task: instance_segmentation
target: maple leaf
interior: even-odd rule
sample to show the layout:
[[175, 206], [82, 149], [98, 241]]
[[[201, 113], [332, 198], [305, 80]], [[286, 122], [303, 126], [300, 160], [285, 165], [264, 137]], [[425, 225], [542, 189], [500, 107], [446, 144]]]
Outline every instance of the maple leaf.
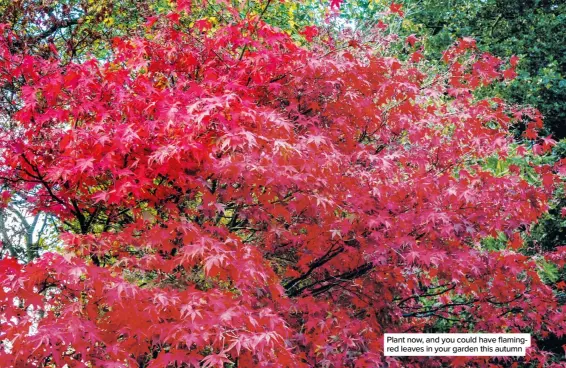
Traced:
[[151, 16], [146, 19], [145, 27], [148, 28], [150, 28], [157, 22], [158, 18], [154, 16]]
[[204, 269], [207, 274], [211, 274], [214, 270], [218, 269], [225, 263], [227, 256], [224, 254], [217, 254], [205, 258], [204, 265]]
[[194, 24], [194, 26], [202, 32], [208, 30], [212, 28], [212, 25], [208, 19], [199, 19], [201, 20], [197, 20]]
[[190, 0], [178, 0], [176, 1], [177, 9], [181, 11], [185, 11], [190, 14], [192, 1]]
[[340, 9], [341, 5], [343, 1], [344, 0], [331, 0], [330, 5], [331, 9]]
[[226, 322], [226, 321], [230, 321], [233, 317], [237, 316], [238, 314], [235, 309], [236, 308], [230, 308], [228, 309], [220, 315], [220, 320]]
[[86, 274], [86, 268], [83, 266], [76, 266], [68, 270], [68, 275], [75, 279], [79, 279], [85, 272]]
[[168, 159], [175, 155], [178, 151], [178, 147], [174, 145], [168, 145], [158, 148], [149, 158], [149, 162], [151, 163], [155, 163], [162, 164]]
[[[202, 313], [191, 304], [185, 304], [187, 305], [183, 305], [180, 309], [181, 317], [182, 318], [190, 317], [193, 322], [194, 322], [194, 320], [197, 316], [201, 318], [202, 318]], [[188, 346], [190, 346], [189, 343]]]
[[417, 63], [422, 60], [424, 59], [424, 55], [419, 51], [417, 51], [411, 54], [411, 61], [415, 63]]
[[180, 14], [179, 14], [175, 12], [170, 12], [167, 16], [167, 17], [172, 23], [177, 24], [179, 23], [180, 18]]
[[517, 74], [515, 70], [511, 68], [512, 69], [507, 69], [503, 71], [503, 77], [510, 80], [515, 79], [517, 76]]
[[416, 36], [415, 34], [412, 34], [406, 38], [406, 44], [407, 42], [410, 46], [414, 46], [419, 40]]
[[180, 297], [167, 295], [163, 293], [158, 293], [154, 295], [153, 300], [155, 304], [159, 305], [163, 308], [165, 308], [169, 306], [174, 306], [179, 302], [179, 298]]
[[327, 145], [327, 139], [325, 136], [319, 135], [316, 136], [314, 135], [311, 136], [310, 135], [306, 141], [307, 144], [312, 143], [314, 143], [317, 148], [322, 145]]
[[80, 171], [81, 173], [89, 169], [91, 169], [91, 171], [94, 167], [94, 158], [92, 157], [88, 157], [90, 158], [85, 158], [77, 160], [77, 162], [76, 166]]
[[[308, 42], [312, 42], [314, 37], [316, 37], [319, 33], [318, 28], [314, 26], [307, 26], [299, 33], [301, 34], [305, 37]], [[339, 8], [339, 3], [338, 6]]]
[[212, 354], [207, 356], [202, 360], [203, 368], [210, 367], [223, 367], [225, 363], [232, 363], [224, 353], [219, 353], [221, 354]]
[[401, 10], [403, 5], [401, 4], [395, 3], [391, 3], [389, 9], [389, 11], [393, 14], [397, 14], [401, 17], [405, 16], [404, 15], [404, 12]]

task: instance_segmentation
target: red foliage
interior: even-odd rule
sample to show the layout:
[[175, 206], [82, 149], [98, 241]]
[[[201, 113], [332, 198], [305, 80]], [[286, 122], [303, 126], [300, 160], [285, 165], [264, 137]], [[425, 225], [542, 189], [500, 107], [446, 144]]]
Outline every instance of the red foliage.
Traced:
[[319, 33], [318, 28], [315, 26], [306, 26], [302, 32], [300, 34], [304, 36], [307, 40], [307, 41], [312, 42], [314, 37], [316, 37]]
[[[300, 48], [286, 35], [256, 19], [238, 19], [209, 33], [207, 22], [181, 32], [178, 14], [153, 23], [152, 37], [116, 39], [112, 60], [65, 64], [10, 52], [14, 37], [6, 29], [0, 44], [0, 80], [25, 79], [16, 129], [1, 132], [1, 178], [15, 190], [34, 193], [28, 198], [37, 211], [55, 213], [64, 225], [62, 254], [50, 253], [23, 267], [10, 259], [0, 260], [0, 338], [11, 342], [0, 351], [1, 366], [73, 366], [121, 367], [218, 366], [238, 360], [239, 366], [391, 366], [419, 366], [433, 363], [418, 357], [401, 362], [383, 356], [383, 332], [425, 331], [442, 322], [447, 331], [531, 332], [537, 337], [565, 334], [564, 312], [537, 273], [535, 259], [516, 252], [522, 246], [516, 230], [536, 220], [546, 209], [555, 179], [549, 167], [536, 167], [545, 180], [542, 186], [529, 185], [516, 170], [499, 176], [481, 165], [489, 156], [509, 157], [513, 140], [507, 129], [514, 120], [527, 116], [496, 99], [474, 100], [470, 90], [502, 78], [501, 61], [489, 55], [475, 55], [473, 41], [465, 39], [445, 54], [448, 71], [436, 74], [412, 63], [380, 55], [359, 41], [354, 48]], [[490, 252], [479, 245], [480, 239], [502, 232], [511, 238], [508, 249]], [[546, 355], [533, 347], [524, 361], [545, 361]], [[400, 5], [392, 4], [391, 11], [401, 14]], [[459, 357], [460, 364], [475, 359]], [[437, 364], [454, 358], [436, 358]]]

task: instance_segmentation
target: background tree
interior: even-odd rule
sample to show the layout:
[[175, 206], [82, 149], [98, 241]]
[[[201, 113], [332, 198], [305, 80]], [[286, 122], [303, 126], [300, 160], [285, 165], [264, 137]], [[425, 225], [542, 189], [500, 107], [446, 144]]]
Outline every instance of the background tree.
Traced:
[[507, 99], [525, 105], [535, 106], [544, 114], [546, 133], [560, 139], [566, 137], [566, 96], [566, 40], [563, 30], [566, 26], [566, 3], [558, 0], [532, 0], [510, 1], [506, 0], [470, 1], [466, 0], [432, 1], [424, 1], [414, 2], [408, 1], [407, 6], [414, 8], [413, 21], [424, 26], [423, 32], [429, 34], [430, 50], [437, 53], [442, 50], [456, 38], [466, 36], [476, 38], [481, 48], [502, 57], [517, 55], [521, 58], [517, 71], [517, 79], [498, 91]]
[[38, 213], [33, 213], [30, 209], [27, 199], [17, 196], [13, 197], [9, 190], [2, 193], [4, 202], [0, 214], [0, 233], [2, 241], [2, 247], [1, 252], [3, 256], [9, 256], [27, 262], [31, 261], [40, 255], [41, 252], [47, 249], [54, 250], [58, 243], [56, 231], [57, 226], [54, 218], [48, 214]]

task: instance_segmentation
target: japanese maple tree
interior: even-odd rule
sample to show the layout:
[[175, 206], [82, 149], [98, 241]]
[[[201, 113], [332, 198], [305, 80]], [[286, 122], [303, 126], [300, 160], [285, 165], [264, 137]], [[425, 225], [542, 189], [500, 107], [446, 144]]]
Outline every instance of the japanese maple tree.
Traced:
[[[0, 29], [0, 82], [21, 81], [13, 127], [0, 133], [0, 175], [2, 183], [26, 197], [33, 209], [55, 215], [61, 223], [61, 250], [24, 265], [9, 257], [0, 261], [0, 362], [2, 366], [107, 367], [270, 366], [293, 367], [439, 366], [444, 362], [486, 365], [486, 358], [384, 358], [383, 349], [384, 332], [529, 332], [536, 338], [565, 335], [564, 309], [537, 273], [542, 255], [524, 256], [519, 232], [541, 216], [559, 179], [553, 166], [532, 164], [537, 180], [526, 180], [522, 166], [509, 165], [507, 170], [492, 170], [486, 162], [531, 154], [531, 148], [515, 143], [507, 128], [516, 121], [529, 121], [527, 133], [536, 154], [545, 155], [554, 141], [538, 139], [536, 132], [543, 122], [535, 111], [510, 106], [498, 98], [475, 99], [472, 90], [512, 76], [516, 63], [476, 52], [474, 41], [465, 38], [446, 51], [442, 66], [422, 58], [417, 37], [398, 41], [379, 24], [370, 35], [345, 34], [336, 40], [312, 26], [302, 31], [309, 43], [300, 47], [288, 34], [266, 24], [260, 14], [243, 14], [223, 3], [226, 15], [214, 25], [208, 18], [192, 22], [187, 14], [200, 4], [178, 1], [175, 12], [148, 20], [144, 36], [115, 38], [111, 57], [79, 63], [41, 57], [14, 49], [19, 37], [5, 24]], [[522, 363], [544, 364], [550, 356], [534, 344]], [[481, 240], [502, 234], [508, 241], [502, 249], [488, 249]], [[560, 247], [547, 261], [563, 264], [566, 252]], [[393, 4], [391, 16], [402, 16], [401, 5]], [[509, 357], [490, 363], [508, 365]]]

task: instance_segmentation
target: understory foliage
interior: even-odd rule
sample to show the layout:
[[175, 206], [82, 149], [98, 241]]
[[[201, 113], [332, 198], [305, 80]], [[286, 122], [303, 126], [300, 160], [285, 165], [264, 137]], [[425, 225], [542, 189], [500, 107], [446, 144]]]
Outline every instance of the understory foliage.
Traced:
[[[383, 332], [524, 332], [533, 334], [534, 342], [526, 357], [515, 360], [523, 366], [551, 363], [551, 355], [537, 347], [536, 340], [565, 334], [564, 308], [538, 273], [549, 263], [564, 265], [566, 251], [559, 247], [552, 253], [525, 253], [519, 233], [545, 213], [562, 168], [544, 164], [508, 164], [515, 158], [549, 153], [555, 141], [536, 137], [543, 124], [537, 111], [510, 106], [499, 98], [475, 99], [472, 90], [514, 76], [515, 58], [508, 61], [476, 52], [474, 40], [462, 39], [446, 51], [441, 64], [427, 61], [419, 51], [418, 37], [400, 41], [380, 24], [362, 36], [351, 33], [335, 39], [312, 25], [301, 31], [308, 43], [300, 47], [289, 34], [264, 23], [261, 11], [244, 14], [224, 3], [220, 19], [190, 19], [191, 10], [205, 5], [180, 0], [169, 13], [148, 19], [143, 36], [131, 35], [113, 39], [111, 56], [77, 62], [28, 54], [17, 47], [18, 37], [6, 23], [0, 30], [0, 83], [21, 85], [11, 127], [0, 134], [0, 178], [13, 192], [24, 193], [33, 211], [52, 214], [60, 221], [62, 249], [24, 265], [9, 257], [0, 261], [0, 362], [2, 366], [91, 367], [214, 367], [231, 366], [330, 367], [487, 365], [486, 357], [386, 358], [383, 354]], [[528, 125], [529, 146], [516, 144], [508, 128], [517, 121]], [[488, 247], [485, 238], [505, 239], [502, 247]], [[493, 358], [490, 364], [508, 366], [513, 358]], [[402, 16], [401, 5], [391, 4], [389, 16]]]

